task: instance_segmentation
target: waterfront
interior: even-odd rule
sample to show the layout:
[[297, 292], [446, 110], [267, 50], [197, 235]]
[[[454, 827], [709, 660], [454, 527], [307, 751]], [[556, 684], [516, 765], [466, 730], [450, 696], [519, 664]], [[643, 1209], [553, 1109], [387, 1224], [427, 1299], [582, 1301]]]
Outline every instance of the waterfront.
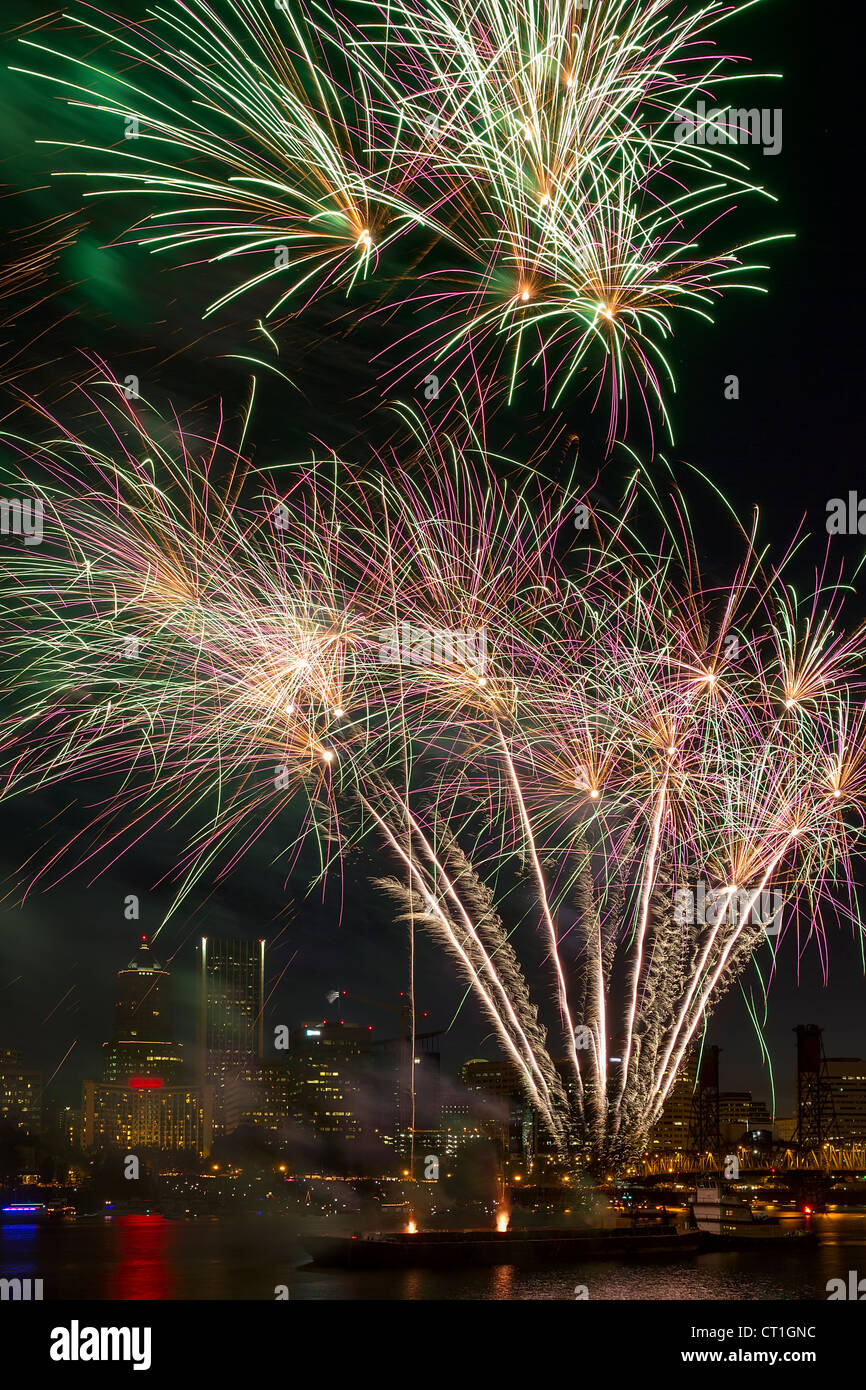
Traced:
[[53, 1227], [4, 1227], [0, 1233], [0, 1277], [42, 1278], [44, 1300], [116, 1299], [121, 1300], [274, 1300], [277, 1286], [286, 1286], [290, 1300], [460, 1300], [575, 1300], [577, 1286], [585, 1286], [589, 1300], [827, 1300], [827, 1280], [847, 1277], [850, 1269], [866, 1277], [866, 1217], [840, 1213], [813, 1218], [820, 1243], [804, 1249], [708, 1253], [673, 1263], [587, 1263], [528, 1270], [505, 1265], [489, 1269], [379, 1271], [355, 1272], [321, 1269], [311, 1266], [295, 1235], [297, 1223], [289, 1218], [168, 1220], [158, 1215], [76, 1220]]

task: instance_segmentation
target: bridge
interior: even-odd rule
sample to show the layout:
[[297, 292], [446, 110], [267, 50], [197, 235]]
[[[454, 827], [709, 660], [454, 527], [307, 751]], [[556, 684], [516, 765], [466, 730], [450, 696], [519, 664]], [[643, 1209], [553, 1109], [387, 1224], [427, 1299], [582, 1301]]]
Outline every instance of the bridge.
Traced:
[[779, 1173], [799, 1171], [811, 1171], [829, 1175], [866, 1174], [866, 1140], [843, 1145], [829, 1142], [813, 1147], [781, 1143], [773, 1146], [757, 1148], [744, 1145], [721, 1146], [720, 1150], [696, 1152], [678, 1151], [649, 1154], [630, 1170], [634, 1176], [648, 1177], [693, 1174], [716, 1174], [723, 1172], [731, 1156], [736, 1156], [740, 1173]]

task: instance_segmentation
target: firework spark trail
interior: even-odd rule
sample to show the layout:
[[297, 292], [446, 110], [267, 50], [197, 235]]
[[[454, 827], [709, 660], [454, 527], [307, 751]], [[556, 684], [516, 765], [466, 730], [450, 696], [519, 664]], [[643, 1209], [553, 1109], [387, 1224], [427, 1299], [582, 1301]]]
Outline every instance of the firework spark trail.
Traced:
[[55, 1069], [44, 1084], [44, 1090], [47, 1091], [53, 1081], [58, 1074], [76, 1045], [79, 1039], [75, 1039], [69, 1047]]
[[665, 774], [658, 799], [658, 807], [652, 822], [650, 842], [646, 866], [646, 875], [641, 891], [641, 904], [632, 972], [631, 999], [626, 1020], [626, 1043], [621, 1065], [621, 1080], [615, 1108], [615, 1125], [620, 1123], [623, 1099], [627, 1083], [634, 1039], [634, 1033], [638, 1007], [638, 995], [643, 966], [645, 945], [663, 816], [665, 811], [665, 796], [668, 780]]
[[[63, 65], [71, 60], [80, 80], [42, 73], [74, 105], [120, 121], [134, 121], [135, 142], [157, 147], [150, 156], [123, 147], [121, 168], [112, 172], [86, 171], [128, 193], [159, 193], [164, 201], [187, 200], [189, 205], [157, 211], [132, 231], [135, 239], [152, 248], [200, 248], [206, 258], [221, 261], [267, 254], [268, 264], [210, 305], [207, 314], [288, 269], [293, 283], [279, 295], [274, 307], [312, 282], [349, 283], [366, 274], [384, 246], [421, 215], [400, 200], [401, 179], [390, 189], [382, 182], [391, 160], [371, 150], [366, 97], [332, 75], [300, 10], [280, 10], [276, 16], [255, 0], [235, 0], [231, 7], [194, 1], [160, 9], [155, 29], [83, 4], [69, 16], [87, 33], [109, 41], [125, 65], [131, 58], [149, 78], [174, 90], [172, 102], [125, 77], [31, 40], [22, 42]], [[392, 227], [374, 238], [374, 227], [393, 206]], [[198, 171], [173, 162], [181, 152], [199, 161]], [[92, 155], [120, 153], [107, 145], [85, 147]], [[104, 97], [105, 84], [117, 94], [113, 103]], [[154, 232], [154, 225], [169, 223], [171, 230]], [[291, 251], [290, 259], [280, 259], [280, 249]], [[359, 113], [357, 125], [345, 111]]]
[[[479, 969], [474, 965], [443, 907], [441, 901], [431, 892], [414, 856], [401, 845], [399, 836], [364, 797], [366, 807], [394, 852], [406, 867], [411, 882], [419, 885], [418, 896], [422, 917], [432, 916], [436, 924], [444, 930], [448, 946], [462, 963], [483, 1006], [509, 1056], [514, 1060], [536, 1106], [556, 1139], [563, 1140], [561, 1123], [550, 1105], [550, 1089], [542, 1067], [515, 1012], [513, 1002], [508, 996], [453, 885], [423, 836], [417, 832], [422, 845], [444, 882], [449, 896], [453, 898], [464, 921], [467, 936], [478, 950], [483, 969]], [[413, 906], [416, 894], [397, 881], [380, 880], [380, 884], [399, 902]], [[503, 997], [499, 1007], [483, 981], [486, 974], [490, 974], [494, 990]], [[513, 1040], [512, 1027], [520, 1045]]]
[[[747, 194], [766, 195], [729, 143], [683, 139], [678, 118], [697, 96], [740, 78], [733, 59], [717, 49], [711, 34], [739, 8], [714, 1], [689, 14], [666, 0], [589, 1], [395, 0], [366, 6], [363, 24], [327, 5], [271, 10], [264, 0], [167, 0], [144, 25], [81, 3], [68, 16], [84, 38], [97, 39], [106, 55], [102, 68], [70, 46], [24, 40], [43, 67], [29, 74], [93, 119], [95, 143], [76, 145], [89, 167], [59, 171], [83, 179], [89, 196], [133, 197], [148, 210], [124, 235], [154, 252], [175, 252], [244, 272], [204, 310], [207, 315], [264, 285], [275, 293], [268, 316], [287, 315], [332, 289], [345, 293], [376, 272], [386, 283], [383, 312], [406, 309], [388, 353], [399, 350], [399, 366], [383, 368], [389, 376], [469, 371], [474, 383], [512, 393], [518, 381], [538, 370], [548, 404], [579, 388], [609, 407], [609, 442], [628, 428], [630, 396], [670, 427], [666, 404], [673, 377], [664, 347], [684, 314], [701, 316], [730, 288], [758, 288], [744, 259], [761, 240], [718, 249], [718, 221]], [[408, 269], [429, 255], [437, 264], [412, 282]], [[115, 143], [121, 121], [134, 123], [134, 138]]]
[[[596, 400], [609, 397], [609, 440], [627, 423], [630, 389], [668, 424], [665, 397], [671, 371], [662, 349], [683, 311], [709, 318], [707, 307], [740, 273], [741, 246], [711, 256], [701, 249], [733, 193], [756, 192], [745, 165], [727, 151], [678, 140], [680, 114], [713, 77], [730, 82], [729, 63], [706, 36], [734, 7], [710, 4], [690, 16], [664, 4], [498, 4], [497, 0], [441, 5], [404, 0], [382, 7], [370, 4], [372, 19], [346, 42], [379, 97], [377, 111], [383, 120], [396, 108], [429, 160], [422, 179], [437, 188], [436, 215], [464, 254], [462, 273], [436, 272], [430, 287], [409, 299], [445, 325], [433, 343], [434, 361], [449, 370], [481, 349], [486, 390], [495, 386], [502, 353], [510, 352], [509, 395], [523, 366], [542, 368], [545, 395], [555, 404], [589, 366]], [[430, 369], [430, 332], [425, 322], [403, 374]], [[473, 268], [465, 258], [466, 247], [486, 251], [485, 263]]]
[[738, 920], [735, 928], [720, 954], [719, 961], [694, 1010], [692, 1022], [686, 1026], [681, 1025], [674, 1035], [673, 1041], [678, 1045], [676, 1053], [670, 1062], [666, 1079], [659, 1085], [655, 1107], [652, 1112], [653, 1119], [659, 1114], [667, 1094], [676, 1077], [681, 1062], [698, 1026], [705, 1016], [708, 1003], [714, 989], [722, 975], [729, 957], [747, 924], [749, 915], [760, 893], [766, 886], [781, 857], [781, 854], [769, 864], [762, 879], [749, 898]]
[[557, 982], [557, 998], [562, 1022], [577, 1085], [578, 1108], [583, 1108], [583, 1084], [575, 1041], [575, 1030], [569, 1006], [567, 986], [560, 955], [558, 933], [550, 910], [544, 876], [533, 837], [531, 823], [527, 814], [520, 786], [500, 723], [494, 718], [497, 735], [518, 809], [537, 884], [544, 923], [547, 930], [551, 958], [554, 964]]
[[[620, 509], [595, 509], [590, 531], [574, 532], [572, 492], [497, 458], [498, 480], [475, 429], [428, 434], [422, 417], [405, 414], [412, 452], [389, 451], [371, 471], [328, 457], [256, 475], [218, 433], [181, 436], [98, 374], [84, 389], [87, 441], [42, 411], [39, 445], [18, 432], [3, 439], [45, 507], [45, 537], [37, 551], [5, 540], [3, 649], [15, 706], [4, 720], [1, 780], [6, 797], [72, 779], [110, 781], [84, 829], [39, 857], [31, 883], [108, 867], [155, 826], [172, 827], [183, 841], [171, 872], [176, 907], [206, 875], [217, 883], [278, 824], [286, 862], [313, 854], [318, 879], [338, 870], [347, 848], [383, 839], [410, 882], [389, 890], [445, 948], [474, 991], [560, 1151], [618, 1165], [637, 1153], [700, 1027], [766, 937], [754, 911], [770, 887], [784, 894], [784, 933], [809, 931], [824, 950], [822, 914], [852, 915], [852, 856], [862, 843], [866, 785], [863, 628], [841, 635], [845, 583], [819, 571], [814, 593], [793, 596], [781, 566], [768, 569], [751, 531], [731, 591], [702, 583], [687, 515], [643, 475], [628, 480]], [[535, 930], [554, 976], [554, 1026], [547, 1029], [531, 996], [517, 948]], [[701, 882], [733, 914], [679, 920], [672, 896]], [[484, 635], [483, 649], [451, 638]], [[641, 542], [637, 517], [658, 534]], [[607, 1065], [615, 1042], [621, 1070]], [[591, 1040], [579, 1057], [578, 1029]]]

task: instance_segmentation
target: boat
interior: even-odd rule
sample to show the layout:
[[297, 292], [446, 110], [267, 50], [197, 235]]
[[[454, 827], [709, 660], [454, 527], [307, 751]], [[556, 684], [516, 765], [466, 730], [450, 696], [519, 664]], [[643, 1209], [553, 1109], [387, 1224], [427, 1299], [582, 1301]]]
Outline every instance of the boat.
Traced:
[[70, 1206], [51, 1205], [35, 1202], [11, 1202], [0, 1205], [0, 1225], [39, 1225], [73, 1217], [76, 1213], [75, 1208]]
[[667, 1227], [653, 1230], [577, 1229], [459, 1230], [356, 1234], [350, 1237], [302, 1233], [298, 1240], [317, 1265], [344, 1268], [440, 1267], [580, 1262], [586, 1260], [620, 1260], [628, 1258], [680, 1258], [697, 1253], [702, 1242], [699, 1233]]
[[793, 1243], [814, 1240], [816, 1235], [806, 1224], [805, 1217], [799, 1214], [785, 1219], [762, 1212], [755, 1212], [738, 1191], [725, 1190], [721, 1180], [697, 1186], [695, 1201], [691, 1205], [692, 1227], [705, 1237], [705, 1248], [730, 1248], [775, 1242]]

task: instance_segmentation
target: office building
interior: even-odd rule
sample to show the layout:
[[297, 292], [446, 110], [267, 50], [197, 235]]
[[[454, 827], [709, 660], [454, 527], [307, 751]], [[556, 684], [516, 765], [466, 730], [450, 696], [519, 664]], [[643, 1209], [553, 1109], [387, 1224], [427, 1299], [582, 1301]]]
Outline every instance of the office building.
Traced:
[[41, 1072], [25, 1066], [22, 1052], [12, 1049], [0, 1049], [0, 1118], [11, 1123], [20, 1129], [35, 1133], [39, 1131], [41, 1123], [42, 1091]]
[[200, 1071], [204, 1079], [220, 1086], [228, 1076], [254, 1077], [257, 1063], [264, 1053], [263, 1017], [265, 941], [239, 938], [202, 937], [199, 948], [198, 971], [198, 1036]]
[[183, 1047], [173, 1037], [169, 971], [154, 956], [147, 936], [143, 935], [133, 956], [126, 966], [118, 971], [115, 1010], [115, 1036], [103, 1046], [103, 1082], [128, 1084], [135, 1077], [158, 1078], [166, 1085], [179, 1084], [183, 1078]]
[[828, 1058], [826, 1065], [827, 1082], [832, 1098], [831, 1104], [834, 1122], [830, 1127], [834, 1132], [827, 1137], [843, 1143], [866, 1139], [866, 1061], [856, 1058]]
[[324, 1021], [304, 1024], [291, 1035], [290, 1065], [294, 1080], [293, 1117], [310, 1126], [319, 1136], [354, 1140], [373, 1127], [374, 1093], [371, 1029], [362, 1025]]
[[132, 1078], [129, 1084], [84, 1082], [83, 1091], [83, 1140], [85, 1149], [94, 1153], [116, 1151], [141, 1157], [149, 1154], [186, 1151], [205, 1158], [211, 1148], [213, 1092], [209, 1086], [191, 1088], [183, 1085], [166, 1085], [157, 1077]]
[[692, 1054], [684, 1059], [669, 1090], [659, 1119], [650, 1133], [649, 1148], [658, 1151], [678, 1151], [688, 1149], [692, 1143], [695, 1112], [695, 1092], [698, 1061], [697, 1054]]

